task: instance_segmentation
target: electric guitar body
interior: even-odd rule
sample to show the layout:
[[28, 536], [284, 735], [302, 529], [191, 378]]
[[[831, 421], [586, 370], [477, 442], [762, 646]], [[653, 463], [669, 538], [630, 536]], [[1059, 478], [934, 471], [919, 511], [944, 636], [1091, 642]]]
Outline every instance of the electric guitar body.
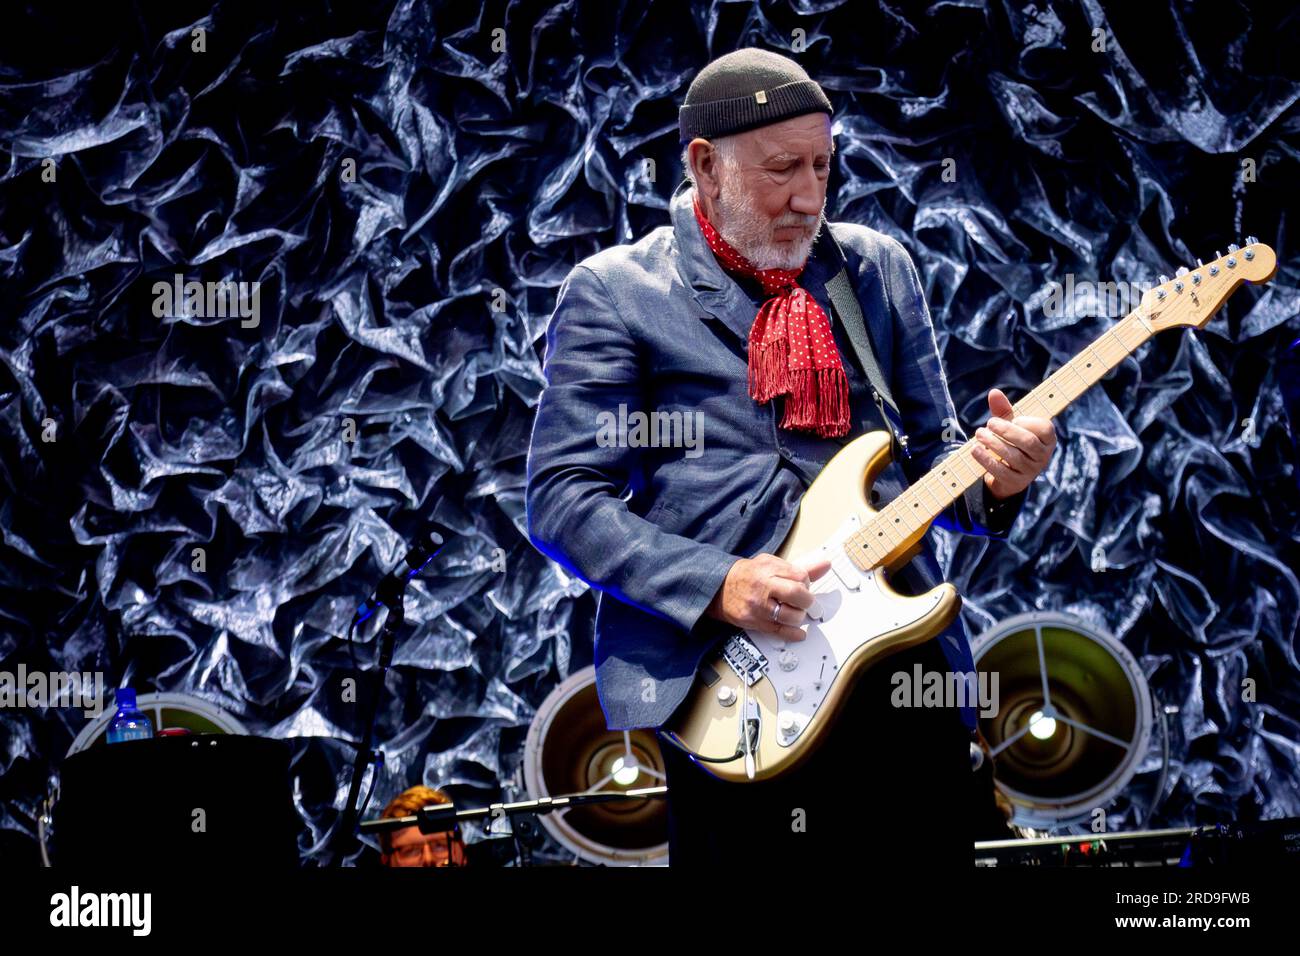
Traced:
[[[735, 753], [730, 761], [706, 763], [708, 771], [725, 780], [750, 780], [747, 763], [758, 780], [779, 775], [798, 765], [820, 742], [862, 670], [885, 654], [929, 640], [945, 629], [958, 613], [962, 600], [953, 585], [945, 583], [919, 596], [900, 595], [888, 584], [889, 567], [860, 570], [849, 557], [844, 545], [878, 513], [869, 504], [868, 492], [876, 476], [891, 462], [889, 433], [878, 431], [862, 435], [843, 448], [824, 468], [802, 498], [796, 519], [777, 556], [799, 565], [823, 558], [831, 561], [831, 570], [811, 585], [816, 598], [803, 641], [789, 642], [752, 630], [723, 643], [704, 663], [717, 675], [717, 681], [692, 694], [676, 713], [670, 731], [691, 752], [713, 758]], [[890, 565], [895, 569], [914, 557], [925, 529], [894, 546], [899, 555]], [[737, 747], [739, 723], [743, 718], [758, 741], [750, 755]]]
[[[733, 782], [759, 781], [783, 775], [806, 760], [828, 733], [860, 673], [879, 659], [937, 636], [955, 619], [962, 599], [948, 582], [916, 597], [899, 594], [889, 585], [889, 576], [917, 553], [933, 520], [986, 474], [972, 454], [975, 438], [943, 458], [924, 476], [878, 510], [869, 505], [870, 486], [891, 460], [890, 434], [880, 431], [862, 435], [844, 447], [825, 467], [802, 498], [796, 520], [777, 555], [799, 566], [827, 558], [832, 568], [810, 586], [816, 599], [803, 626], [805, 640], [788, 642], [754, 630], [737, 630], [705, 656], [690, 692], [661, 732], [693, 755], [696, 763], [720, 779]], [[1053, 418], [1157, 332], [1174, 327], [1202, 328], [1242, 282], [1265, 283], [1277, 272], [1275, 252], [1248, 236], [1245, 248], [1229, 245], [1229, 254], [1193, 268], [1179, 268], [1176, 277], [1145, 293], [1141, 304], [1014, 405], [1014, 414]]]

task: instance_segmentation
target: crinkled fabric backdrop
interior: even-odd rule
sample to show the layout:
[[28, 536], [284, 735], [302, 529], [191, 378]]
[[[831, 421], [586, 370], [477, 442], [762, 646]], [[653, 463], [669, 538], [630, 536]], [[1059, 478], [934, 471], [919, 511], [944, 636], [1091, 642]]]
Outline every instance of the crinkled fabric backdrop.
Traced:
[[[920, 265], [964, 425], [983, 423], [989, 386], [1020, 396], [1109, 323], [1083, 309], [1048, 318], [1043, 293], [1052, 279], [1150, 281], [1253, 232], [1280, 252], [1274, 284], [1240, 291], [1204, 332], [1163, 332], [1057, 420], [1060, 447], [1007, 544], [938, 534], [973, 635], [1014, 612], [1063, 608], [1108, 628], [1136, 654], [1171, 719], [1171, 769], [1152, 826], [1300, 814], [1296, 453], [1277, 376], [1298, 331], [1300, 269], [1288, 242], [1286, 217], [1300, 173], [1296, 14], [1284, 4], [982, 3], [522, 3], [471, 4], [184, 4], [89, 12], [41, 4], [7, 24], [0, 78], [0, 283], [6, 316], [0, 335], [0, 657], [2, 670], [104, 670], [108, 683], [197, 695], [232, 712], [254, 732], [291, 739], [303, 859], [318, 863], [345, 791], [359, 715], [340, 693], [351, 666], [342, 636], [354, 606], [429, 517], [457, 531], [428, 580], [415, 584], [378, 726], [385, 757], [370, 811], [413, 782], [443, 785], [468, 804], [495, 800], [518, 765], [532, 712], [558, 680], [591, 661], [593, 594], [534, 551], [525, 538], [522, 489], [543, 334], [559, 283], [577, 260], [667, 222], [667, 199], [680, 176], [674, 114], [693, 75], [710, 57], [749, 44], [796, 54], [835, 102], [838, 150], [827, 214], [900, 237]], [[0, 844], [8, 860], [35, 862], [38, 802], [84, 718], [68, 708], [0, 712]], [[238, 318], [154, 317], [152, 284], [184, 278], [261, 282], [260, 325], [246, 329]], [[1131, 825], [1143, 807], [1122, 801], [1114, 825]], [[206, 29], [206, 52], [193, 51], [192, 28]], [[1242, 702], [1245, 677], [1257, 682], [1256, 701]]]

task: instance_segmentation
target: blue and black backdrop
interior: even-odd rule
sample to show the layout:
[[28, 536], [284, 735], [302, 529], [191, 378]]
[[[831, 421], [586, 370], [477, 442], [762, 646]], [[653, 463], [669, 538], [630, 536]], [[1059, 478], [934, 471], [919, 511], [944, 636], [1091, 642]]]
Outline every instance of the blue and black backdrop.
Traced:
[[[919, 263], [955, 399], [968, 429], [987, 418], [986, 391], [996, 384], [1016, 399], [1116, 318], [1095, 307], [1046, 309], [1045, 290], [1064, 278], [1145, 283], [1253, 233], [1280, 252], [1274, 283], [1241, 291], [1204, 331], [1161, 333], [1056, 421], [1061, 444], [1007, 544], [939, 535], [973, 635], [1014, 612], [1063, 608], [1109, 629], [1136, 655], [1161, 701], [1177, 709], [1169, 778], [1153, 826], [1300, 814], [1300, 699], [1296, 645], [1300, 608], [1295, 341], [1300, 332], [1300, 269], [1291, 240], [1300, 170], [1300, 17], [1293, 5], [1261, 2], [691, 2], [266, 3], [30, 4], [0, 34], [0, 670], [103, 671], [108, 684], [197, 695], [233, 713], [253, 732], [290, 739], [303, 860], [314, 861], [341, 804], [359, 716], [341, 690], [353, 667], [342, 636], [357, 602], [429, 519], [456, 531], [425, 580], [415, 584], [377, 730], [385, 755], [371, 810], [414, 782], [446, 786], [461, 801], [487, 803], [516, 769], [532, 712], [558, 680], [591, 661], [593, 594], [530, 547], [524, 532], [524, 459], [541, 379], [541, 339], [559, 283], [579, 259], [667, 222], [667, 199], [680, 177], [675, 112], [695, 71], [713, 56], [752, 44], [795, 56], [830, 93], [838, 143], [827, 213], [899, 237]], [[40, 799], [85, 718], [76, 708], [10, 708], [0, 712], [0, 853], [34, 863]], [[257, 317], [158, 307], [155, 283], [259, 282]]]

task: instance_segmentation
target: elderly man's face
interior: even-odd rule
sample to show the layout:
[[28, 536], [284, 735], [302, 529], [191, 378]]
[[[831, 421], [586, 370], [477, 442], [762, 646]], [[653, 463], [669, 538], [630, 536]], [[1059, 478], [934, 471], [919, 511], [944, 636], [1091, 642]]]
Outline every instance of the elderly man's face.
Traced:
[[823, 113], [811, 113], [737, 135], [734, 158], [710, 164], [713, 176], [696, 177], [705, 195], [711, 194], [704, 210], [723, 237], [758, 269], [803, 267], [822, 225], [832, 149], [830, 117]]

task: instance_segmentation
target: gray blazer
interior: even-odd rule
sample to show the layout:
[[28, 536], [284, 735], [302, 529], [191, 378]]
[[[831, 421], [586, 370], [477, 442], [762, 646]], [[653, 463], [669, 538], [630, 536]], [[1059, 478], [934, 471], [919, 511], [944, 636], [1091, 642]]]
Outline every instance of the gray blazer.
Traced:
[[[671, 200], [671, 226], [658, 227], [636, 243], [605, 249], [576, 265], [561, 286], [546, 336], [545, 381], [533, 429], [527, 465], [526, 511], [529, 537], [537, 548], [599, 591], [595, 654], [598, 695], [610, 730], [660, 727], [684, 700], [700, 658], [729, 628], [703, 614], [736, 559], [779, 549], [807, 486], [842, 445], [863, 432], [884, 428], [864, 374], [826, 292], [825, 283], [846, 265], [881, 368], [903, 419], [911, 459], [892, 463], [875, 483], [875, 501], [889, 500], [965, 441], [942, 369], [932, 324], [914, 264], [898, 240], [850, 222], [828, 225], [842, 249], [819, 238], [799, 281], [828, 312], [850, 382], [852, 428], [840, 439], [777, 428], [780, 401], [756, 404], [747, 393], [747, 339], [762, 291], [723, 272], [693, 217], [691, 187], [684, 180]], [[1025, 492], [998, 503], [980, 482], [935, 522], [954, 531], [1005, 538], [1024, 501]], [[942, 581], [929, 536], [923, 549], [891, 582], [915, 594]], [[939, 639], [953, 670], [974, 669], [960, 616]], [[638, 413], [660, 413], [661, 430], [637, 430]], [[974, 710], [965, 707], [962, 717], [974, 727]]]

